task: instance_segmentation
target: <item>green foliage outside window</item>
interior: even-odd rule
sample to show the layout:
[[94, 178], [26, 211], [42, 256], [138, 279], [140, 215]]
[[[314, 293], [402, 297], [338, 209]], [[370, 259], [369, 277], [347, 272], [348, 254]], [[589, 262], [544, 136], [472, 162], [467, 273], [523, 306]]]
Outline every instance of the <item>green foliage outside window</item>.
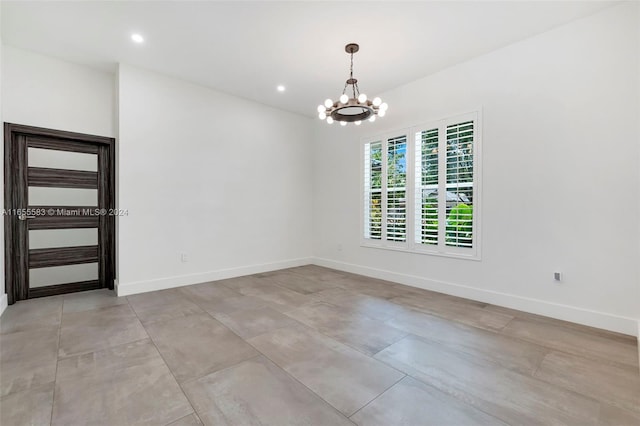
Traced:
[[447, 245], [460, 246], [471, 246], [472, 242], [473, 209], [473, 207], [464, 203], [461, 203], [452, 208], [447, 219], [446, 232], [446, 241]]

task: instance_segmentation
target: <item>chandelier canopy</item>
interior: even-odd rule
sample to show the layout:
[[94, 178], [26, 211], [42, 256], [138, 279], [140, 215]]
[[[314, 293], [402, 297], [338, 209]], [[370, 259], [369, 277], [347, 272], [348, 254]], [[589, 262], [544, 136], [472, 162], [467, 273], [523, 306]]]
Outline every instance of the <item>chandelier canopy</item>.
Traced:
[[360, 125], [362, 121], [367, 119], [371, 122], [375, 121], [376, 116], [383, 117], [386, 113], [388, 106], [378, 96], [369, 101], [366, 94], [360, 92], [358, 85], [358, 80], [353, 77], [353, 56], [359, 49], [359, 45], [355, 43], [350, 43], [345, 46], [345, 50], [350, 56], [350, 77], [346, 81], [342, 94], [336, 102], [330, 99], [326, 99], [323, 105], [319, 105], [317, 109], [319, 118], [330, 124], [337, 120], [343, 127], [352, 122], [356, 125]]

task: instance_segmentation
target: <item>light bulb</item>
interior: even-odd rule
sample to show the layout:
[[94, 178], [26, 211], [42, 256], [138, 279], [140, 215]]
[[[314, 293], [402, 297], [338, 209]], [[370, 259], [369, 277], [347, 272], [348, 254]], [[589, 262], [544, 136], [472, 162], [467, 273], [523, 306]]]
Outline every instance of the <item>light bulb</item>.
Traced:
[[373, 103], [374, 106], [379, 107], [381, 105], [382, 101], [380, 97], [375, 97], [377, 98], [374, 98], [372, 103]]
[[333, 101], [330, 99], [326, 99], [324, 103], [325, 107], [327, 108], [331, 108], [333, 105]]
[[383, 117], [385, 116], [386, 112], [385, 110], [379, 110], [378, 112], [378, 116]]
[[370, 122], [374, 122], [376, 118], [375, 114], [374, 116], [373, 114], [369, 119]]
[[334, 121], [332, 117], [327, 117], [326, 121], [327, 121], [328, 124], [332, 124]]
[[347, 122], [343, 121], [340, 122], [341, 126], [346, 126], [347, 124]]
[[361, 103], [363, 103], [367, 101], [367, 98], [366, 94], [361, 93], [358, 97], [358, 101]]
[[319, 119], [324, 120], [327, 116], [325, 112], [323, 111], [319, 113]]
[[323, 105], [319, 105], [317, 109], [318, 113], [325, 112], [325, 107]]
[[382, 103], [379, 108], [381, 110], [386, 111], [388, 108], [388, 104], [386, 103]]
[[342, 104], [347, 104], [348, 100], [349, 102], [349, 98], [346, 94], [342, 94], [339, 99]]
[[357, 121], [355, 121], [354, 124], [358, 126], [361, 125], [361, 121], [359, 120]]

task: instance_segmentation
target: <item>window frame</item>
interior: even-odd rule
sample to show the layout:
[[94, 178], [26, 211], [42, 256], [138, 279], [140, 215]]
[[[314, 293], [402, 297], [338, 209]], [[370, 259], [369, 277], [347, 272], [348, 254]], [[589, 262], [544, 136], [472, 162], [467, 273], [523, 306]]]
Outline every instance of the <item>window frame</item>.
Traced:
[[[394, 250], [422, 254], [473, 260], [481, 260], [481, 248], [482, 238], [481, 234], [482, 174], [482, 125], [481, 108], [469, 112], [449, 116], [417, 125], [362, 138], [360, 145], [360, 243], [362, 247]], [[473, 246], [469, 248], [446, 245], [446, 209], [439, 208], [438, 245], [428, 245], [420, 243], [417, 237], [421, 225], [418, 210], [422, 206], [418, 199], [418, 193], [422, 187], [418, 182], [415, 157], [422, 154], [416, 149], [419, 142], [416, 140], [421, 132], [438, 128], [438, 189], [443, 185], [446, 189], [446, 148], [443, 152], [442, 147], [446, 147], [446, 127], [467, 121], [473, 121], [473, 220], [472, 224]], [[406, 136], [406, 184], [405, 188], [406, 230], [404, 242], [386, 241], [387, 221], [387, 167], [388, 140], [400, 136]], [[365, 238], [365, 205], [368, 201], [365, 185], [366, 160], [365, 149], [368, 143], [382, 142], [382, 168], [381, 225], [381, 239]], [[439, 206], [446, 205], [446, 191], [439, 191]]]

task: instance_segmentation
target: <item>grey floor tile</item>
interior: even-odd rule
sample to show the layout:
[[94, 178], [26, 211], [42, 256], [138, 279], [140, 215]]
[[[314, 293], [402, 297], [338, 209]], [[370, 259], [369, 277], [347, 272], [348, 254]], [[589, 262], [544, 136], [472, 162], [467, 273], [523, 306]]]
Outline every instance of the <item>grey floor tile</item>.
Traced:
[[205, 312], [185, 295], [179, 288], [172, 289], [157, 291], [129, 296], [127, 296], [130, 304], [143, 324], [147, 324], [156, 321], [162, 321]]
[[94, 351], [146, 338], [148, 337], [143, 327], [130, 306], [126, 304], [107, 307], [87, 311], [64, 313], [60, 333], [59, 356], [62, 357]]
[[0, 399], [0, 424], [3, 426], [23, 426], [27, 425], [40, 426], [50, 425], [54, 390], [54, 382], [25, 391], [11, 394]]
[[168, 365], [180, 383], [229, 367], [259, 354], [256, 350], [222, 324], [207, 314], [185, 316], [165, 321], [157, 321], [146, 325], [146, 329]]
[[0, 397], [8, 394], [28, 390], [54, 381], [56, 369], [58, 348], [58, 327], [48, 327], [2, 335], [0, 339]]
[[125, 297], [117, 297], [113, 290], [103, 289], [90, 291], [81, 292], [64, 295], [63, 313], [86, 311], [104, 307], [125, 304], [129, 303]]
[[181, 418], [193, 412], [192, 408], [155, 347], [149, 339], [138, 341], [87, 354], [67, 358], [59, 361], [52, 420], [52, 425], [70, 425], [74, 424], [101, 425], [164, 425]]
[[343, 288], [374, 297], [389, 299], [396, 297], [401, 296], [402, 292], [394, 286], [394, 283], [388, 281], [352, 274], [350, 274], [342, 278], [331, 281], [338, 286]]
[[283, 287], [273, 284], [265, 279], [261, 282], [239, 288], [237, 291], [244, 295], [256, 297], [265, 301], [273, 308], [283, 312], [295, 309], [303, 305], [312, 301], [311, 296], [301, 294]]
[[527, 425], [550, 424], [575, 425], [592, 425], [597, 423], [599, 403], [595, 400], [541, 381], [506, 369], [472, 356], [448, 349], [441, 345], [416, 336], [409, 336], [389, 347], [375, 357], [442, 391], [456, 397], [477, 408], [510, 424]]
[[205, 307], [207, 312], [212, 315], [221, 314], [232, 314], [241, 311], [259, 309], [265, 307], [270, 307], [275, 305], [262, 299], [256, 297], [240, 295], [240, 296], [231, 297], [208, 302], [202, 307]]
[[270, 276], [268, 279], [277, 285], [283, 287], [301, 294], [309, 294], [337, 287], [330, 281], [323, 281], [287, 271]]
[[285, 271], [297, 274], [303, 276], [311, 278], [315, 280], [324, 281], [332, 281], [340, 278], [344, 278], [346, 274], [340, 271], [335, 270], [315, 265], [307, 265], [303, 266], [286, 269]]
[[352, 312], [348, 309], [339, 307], [323, 302], [315, 302], [286, 313], [291, 317], [326, 335], [331, 337], [368, 355], [372, 355], [376, 353], [407, 335], [407, 333], [384, 323]]
[[606, 330], [592, 327], [548, 317], [499, 306], [487, 304], [484, 309], [512, 316], [515, 318], [537, 322], [543, 322], [555, 327], [567, 328], [591, 335], [598, 335], [612, 340], [616, 340], [623, 343], [635, 345], [637, 341], [636, 337]]
[[484, 328], [492, 331], [501, 330], [514, 318], [512, 316], [496, 312], [489, 311], [460, 299], [440, 296], [431, 298], [423, 297], [412, 297], [402, 296], [391, 299], [394, 302], [426, 313], [439, 316], [449, 320], [458, 322], [480, 328]]
[[286, 371], [344, 414], [349, 416], [402, 378], [403, 374], [353, 349], [303, 326], [294, 328], [284, 328], [249, 339], [251, 344]]
[[243, 276], [227, 279], [216, 281], [217, 284], [223, 285], [233, 290], [237, 291], [242, 288], [247, 287], [251, 287], [264, 282], [260, 274], [253, 275]]
[[612, 406], [602, 403], [600, 405], [600, 409], [598, 425], [601, 426], [636, 426], [640, 425], [640, 414], [627, 410], [618, 407]]
[[425, 424], [445, 426], [478, 425], [495, 426], [500, 425], [507, 426], [503, 422], [457, 399], [419, 381], [410, 377], [406, 377], [350, 418], [360, 426], [412, 426]]
[[363, 315], [370, 318], [382, 321], [387, 321], [402, 312], [410, 309], [382, 298], [373, 297], [342, 288], [332, 288], [334, 289], [324, 290], [311, 295], [314, 300], [326, 302], [341, 307], [359, 315]]
[[280, 328], [294, 326], [298, 324], [296, 321], [281, 313], [269, 307], [262, 307], [256, 309], [246, 310], [242, 310], [227, 314], [223, 313], [214, 314], [215, 318], [241, 337], [246, 339]]
[[[402, 296], [409, 297], [432, 298], [430, 299], [446, 296], [445, 294], [437, 292], [430, 290], [405, 285], [401, 284], [393, 284], [394, 288], [399, 292], [398, 297]], [[487, 304], [479, 302], [474, 302], [478, 305], [483, 307]]]
[[535, 376], [543, 380], [594, 398], [626, 409], [634, 410], [640, 415], [640, 375], [635, 367], [620, 367], [560, 352], [553, 352], [545, 357]]
[[527, 342], [507, 336], [447, 320], [431, 315], [415, 311], [405, 311], [386, 323], [392, 326], [405, 331], [440, 343], [449, 348], [463, 352], [498, 364], [506, 368], [529, 375], [533, 374], [549, 351], [549, 349]]
[[207, 311], [210, 306], [215, 306], [222, 300], [228, 298], [237, 297], [241, 295], [239, 293], [217, 282], [210, 282], [206, 283], [181, 287], [177, 291], [184, 295], [203, 309]]
[[52, 326], [59, 326], [62, 316], [63, 296], [54, 296], [20, 301], [12, 305], [7, 307], [0, 318], [0, 334], [31, 330], [37, 328], [48, 328]]
[[203, 424], [200, 420], [196, 414], [191, 414], [166, 425], [169, 426], [202, 426]]
[[552, 323], [535, 321], [516, 318], [504, 329], [503, 333], [547, 347], [561, 351], [614, 363], [618, 363], [638, 367], [638, 349], [636, 344], [622, 342], [618, 340], [553, 325]]
[[264, 357], [260, 356], [243, 362], [232, 367], [187, 383], [184, 387], [185, 391], [205, 425], [348, 425], [352, 424], [336, 410]]

